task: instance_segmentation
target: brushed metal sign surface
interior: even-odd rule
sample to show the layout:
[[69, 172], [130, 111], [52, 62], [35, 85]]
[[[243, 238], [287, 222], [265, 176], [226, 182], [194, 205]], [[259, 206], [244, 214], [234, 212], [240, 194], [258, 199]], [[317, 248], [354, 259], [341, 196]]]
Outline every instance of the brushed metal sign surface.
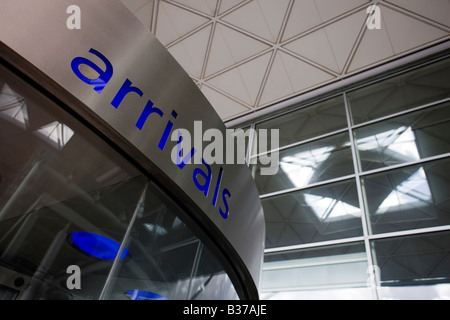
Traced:
[[[162, 170], [167, 178], [166, 185], [176, 184], [200, 209], [202, 217], [213, 222], [229, 242], [242, 260], [249, 272], [256, 287], [259, 283], [264, 245], [265, 229], [262, 207], [256, 187], [246, 165], [232, 164], [209, 164], [211, 181], [208, 194], [198, 188], [193, 180], [197, 169], [207, 172], [205, 164], [189, 164], [182, 168], [172, 161], [171, 152], [178, 142], [166, 137], [165, 131], [175, 132], [181, 128], [193, 133], [195, 121], [202, 121], [203, 131], [211, 128], [220, 129], [225, 136], [225, 126], [213, 108], [187, 74], [152, 34], [117, 0], [75, 0], [70, 2], [49, 0], [2, 0], [0, 11], [0, 39], [3, 44], [25, 59], [61, 86], [110, 126], [124, 139], [143, 154], [148, 162]], [[66, 12], [68, 5], [77, 5], [81, 10], [81, 29], [69, 29], [66, 25], [68, 16]], [[98, 67], [108, 81], [88, 83], [80, 78], [76, 71], [88, 78], [96, 79], [100, 76], [87, 63], [87, 59]]]

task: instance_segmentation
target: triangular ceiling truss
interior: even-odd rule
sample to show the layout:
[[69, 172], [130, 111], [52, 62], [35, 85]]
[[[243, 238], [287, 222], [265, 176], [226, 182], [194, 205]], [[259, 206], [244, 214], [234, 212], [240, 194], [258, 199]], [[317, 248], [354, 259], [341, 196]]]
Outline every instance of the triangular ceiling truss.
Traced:
[[[218, 0], [121, 0], [167, 48], [200, 88], [224, 121], [236, 118], [281, 101], [342, 79], [353, 74], [450, 39], [450, 0], [375, 0]], [[380, 28], [369, 28], [367, 22], [369, 17], [368, 8], [376, 4], [380, 10]]]

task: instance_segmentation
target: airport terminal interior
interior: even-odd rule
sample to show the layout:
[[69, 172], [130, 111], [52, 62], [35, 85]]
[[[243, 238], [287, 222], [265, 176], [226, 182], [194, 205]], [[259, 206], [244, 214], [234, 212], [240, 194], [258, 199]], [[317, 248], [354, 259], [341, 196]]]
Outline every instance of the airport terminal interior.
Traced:
[[[248, 130], [246, 164], [258, 191], [265, 218], [265, 246], [258, 291], [260, 300], [360, 300], [450, 299], [450, 34], [450, 1], [440, 0], [120, 0], [123, 5], [155, 36], [186, 72], [229, 128]], [[195, 227], [188, 214], [130, 160], [68, 112], [2, 65], [0, 76], [0, 299], [236, 299], [243, 297], [227, 265]], [[79, 290], [67, 290], [66, 264], [81, 266], [86, 285]], [[279, 132], [279, 145], [262, 151], [258, 143], [258, 131]], [[280, 164], [275, 175], [260, 174], [268, 164], [261, 160], [267, 153], [277, 155]], [[88, 245], [102, 241], [101, 254]], [[76, 156], [77, 166], [71, 164]]]

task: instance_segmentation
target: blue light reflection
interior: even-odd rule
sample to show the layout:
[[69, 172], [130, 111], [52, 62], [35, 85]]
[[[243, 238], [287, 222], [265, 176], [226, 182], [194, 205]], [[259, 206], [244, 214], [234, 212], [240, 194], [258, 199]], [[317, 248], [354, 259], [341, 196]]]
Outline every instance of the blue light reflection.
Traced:
[[125, 295], [132, 300], [169, 300], [168, 298], [152, 292], [134, 289], [130, 289], [125, 292]]
[[[108, 260], [113, 260], [115, 259], [120, 247], [120, 243], [106, 237], [99, 235], [87, 232], [72, 232], [69, 238], [74, 245], [79, 249], [87, 254], [101, 259]], [[129, 251], [125, 248], [123, 248], [120, 259], [122, 259], [129, 255]]]

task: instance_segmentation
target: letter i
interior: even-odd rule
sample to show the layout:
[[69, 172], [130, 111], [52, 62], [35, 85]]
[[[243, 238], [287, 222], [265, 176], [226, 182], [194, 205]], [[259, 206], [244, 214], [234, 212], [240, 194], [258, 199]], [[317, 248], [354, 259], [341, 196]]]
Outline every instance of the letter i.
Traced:
[[[159, 150], [164, 150], [165, 147], [173, 127], [173, 123], [169, 120], [167, 124], [158, 146], [161, 149]], [[174, 119], [178, 118], [177, 117], [177, 113], [173, 110], [171, 114]]]

